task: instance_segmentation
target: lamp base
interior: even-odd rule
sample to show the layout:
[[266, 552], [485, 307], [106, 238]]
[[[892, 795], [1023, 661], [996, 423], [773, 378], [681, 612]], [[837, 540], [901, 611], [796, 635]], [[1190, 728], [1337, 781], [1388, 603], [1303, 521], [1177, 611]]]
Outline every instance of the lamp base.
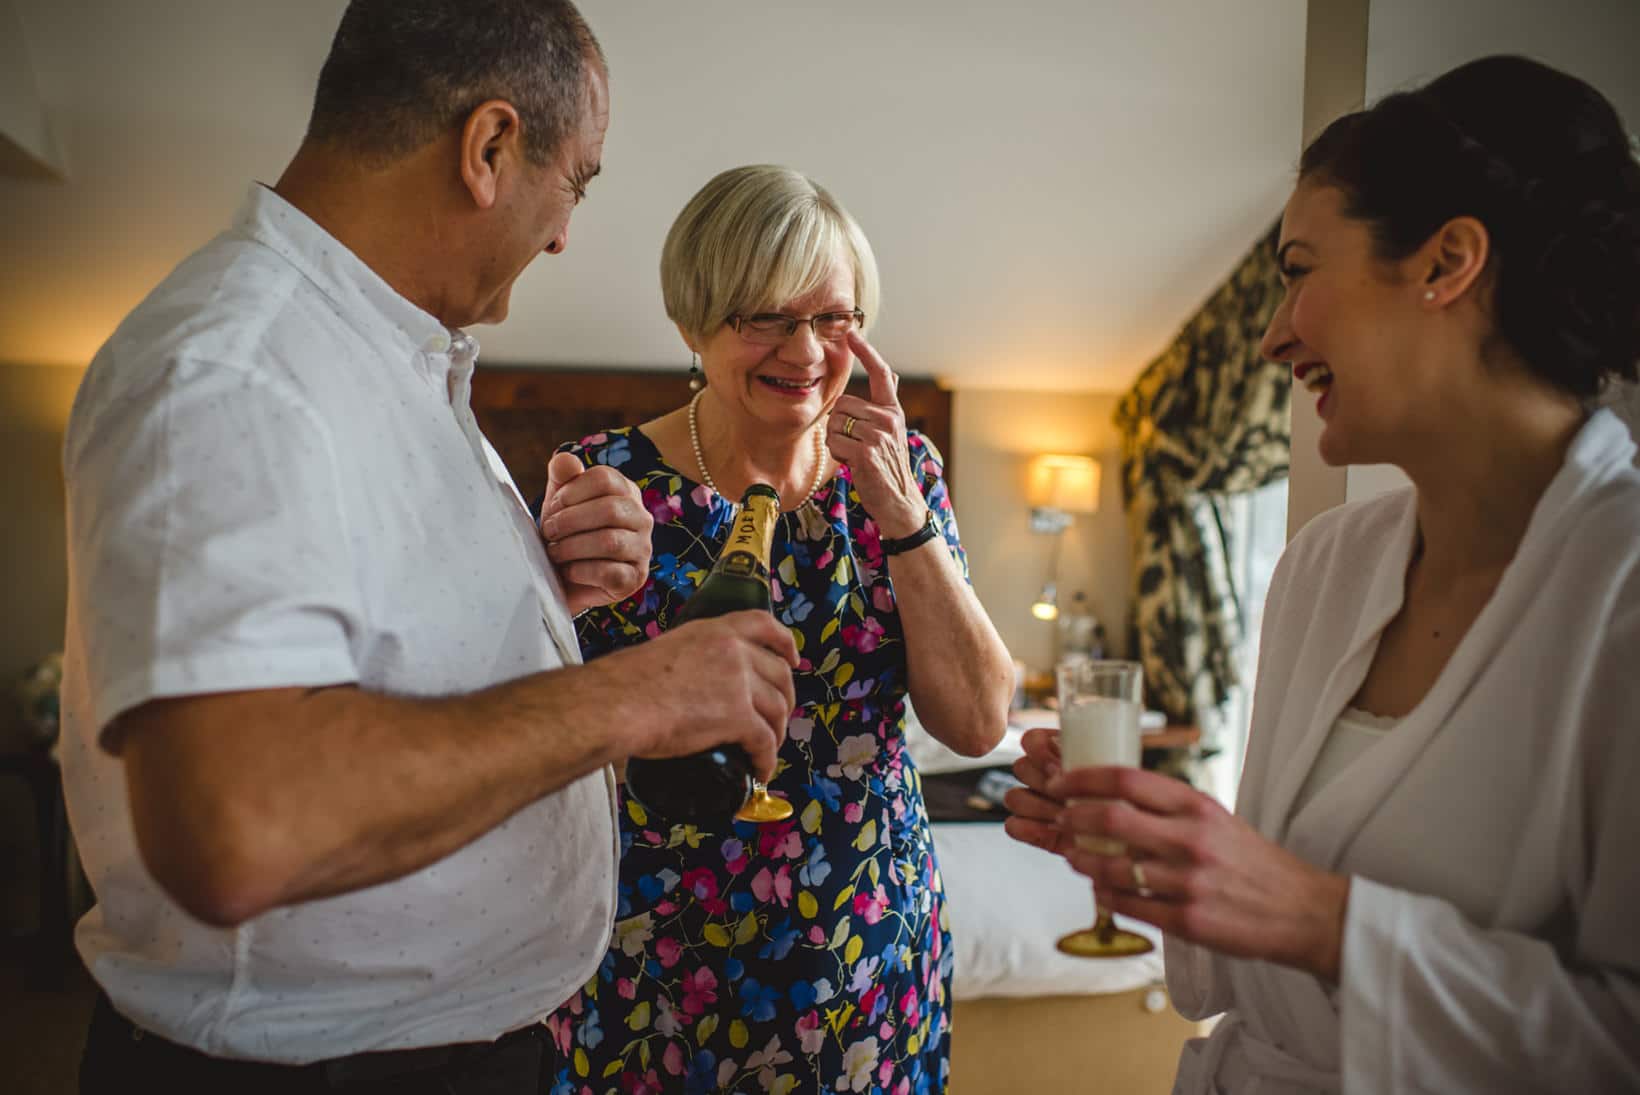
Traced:
[[1030, 527], [1033, 532], [1053, 534], [1061, 533], [1071, 525], [1074, 518], [1069, 512], [1051, 507], [1032, 507], [1030, 511]]

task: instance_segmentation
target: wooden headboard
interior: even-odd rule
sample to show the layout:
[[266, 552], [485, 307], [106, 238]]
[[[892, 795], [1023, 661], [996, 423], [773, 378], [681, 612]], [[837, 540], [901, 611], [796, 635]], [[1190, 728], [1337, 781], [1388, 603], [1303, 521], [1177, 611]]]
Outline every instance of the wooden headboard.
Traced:
[[[612, 369], [580, 369], [480, 366], [473, 379], [472, 404], [479, 425], [504, 460], [525, 499], [533, 504], [544, 491], [546, 464], [557, 446], [607, 428], [640, 424], [686, 404], [690, 396], [686, 374], [676, 371]], [[899, 396], [909, 426], [926, 434], [945, 456], [947, 481], [952, 479], [951, 393], [929, 378], [901, 377]], [[865, 378], [856, 376], [847, 387], [851, 395], [868, 396]]]

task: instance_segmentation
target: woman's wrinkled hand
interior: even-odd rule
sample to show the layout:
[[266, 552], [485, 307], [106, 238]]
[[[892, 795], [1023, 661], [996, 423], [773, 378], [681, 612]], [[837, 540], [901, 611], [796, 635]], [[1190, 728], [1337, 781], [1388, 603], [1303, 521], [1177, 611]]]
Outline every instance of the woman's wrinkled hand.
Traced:
[[[1066, 858], [1074, 869], [1092, 879], [1099, 898], [1111, 911], [1151, 923], [1169, 934], [1232, 956], [1262, 959], [1306, 970], [1332, 982], [1338, 974], [1350, 879], [1316, 868], [1268, 839], [1209, 796], [1172, 777], [1130, 767], [1088, 767], [1060, 773], [1046, 782], [1046, 796], [1066, 803], [1058, 818]], [[1076, 836], [1104, 837], [1127, 844], [1126, 854], [1108, 857], [1074, 845]]]
[[869, 385], [869, 400], [846, 394], [839, 397], [828, 416], [826, 440], [833, 458], [849, 467], [852, 482], [864, 508], [877, 525], [883, 537], [895, 539], [910, 536], [923, 526], [927, 507], [911, 466], [907, 444], [905, 418], [897, 396], [898, 379], [881, 356], [858, 331], [848, 334], [848, 345], [865, 368]]

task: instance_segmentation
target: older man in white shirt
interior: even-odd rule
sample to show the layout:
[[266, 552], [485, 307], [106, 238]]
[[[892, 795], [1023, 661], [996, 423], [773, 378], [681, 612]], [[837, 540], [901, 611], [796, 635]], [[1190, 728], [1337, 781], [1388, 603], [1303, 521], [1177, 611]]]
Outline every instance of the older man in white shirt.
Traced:
[[593, 973], [612, 929], [616, 856], [612, 765], [627, 756], [689, 753], [733, 736], [767, 777], [791, 706], [792, 640], [767, 613], [738, 613], [581, 667], [570, 615], [632, 593], [647, 575], [650, 519], [627, 479], [566, 457], [553, 463], [539, 529], [474, 420], [468, 398], [478, 344], [460, 327], [504, 318], [512, 282], [538, 252], [561, 253], [571, 212], [598, 168], [608, 111], [607, 78], [598, 45], [574, 8], [561, 0], [355, 0], [345, 14], [323, 74], [308, 137], [275, 188], [253, 186], [232, 228], [179, 266], [123, 323], [92, 364], [75, 406], [65, 450], [71, 573], [64, 703], [64, 767], [70, 815], [99, 902], [78, 929], [79, 949], [103, 992], [88, 1040], [81, 1090], [536, 1090], [534, 1025]]

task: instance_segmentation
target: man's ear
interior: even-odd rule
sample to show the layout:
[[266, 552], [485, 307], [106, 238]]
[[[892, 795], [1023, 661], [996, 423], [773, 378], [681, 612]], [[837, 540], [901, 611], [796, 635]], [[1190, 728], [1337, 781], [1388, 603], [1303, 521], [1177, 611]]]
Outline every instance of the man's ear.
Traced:
[[460, 144], [460, 176], [478, 208], [487, 210], [497, 202], [503, 171], [510, 171], [521, 159], [521, 127], [518, 113], [511, 103], [497, 99], [483, 102], [470, 113], [462, 129]]
[[1481, 278], [1486, 269], [1490, 255], [1490, 238], [1488, 230], [1482, 222], [1472, 216], [1458, 216], [1446, 222], [1419, 251], [1419, 264], [1423, 271], [1422, 283], [1419, 287], [1425, 301], [1437, 306], [1444, 306], [1464, 296]]

